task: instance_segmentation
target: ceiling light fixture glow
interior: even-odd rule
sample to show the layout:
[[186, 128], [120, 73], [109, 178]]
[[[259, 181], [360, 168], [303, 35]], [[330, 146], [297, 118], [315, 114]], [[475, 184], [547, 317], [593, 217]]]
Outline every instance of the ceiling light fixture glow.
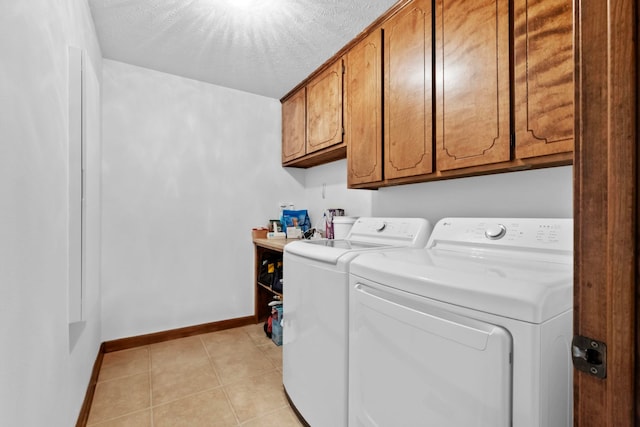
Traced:
[[259, 7], [264, 5], [264, 1], [252, 0], [228, 0], [227, 3], [230, 8], [236, 9], [242, 11], [249, 11], [255, 8], [259, 8]]

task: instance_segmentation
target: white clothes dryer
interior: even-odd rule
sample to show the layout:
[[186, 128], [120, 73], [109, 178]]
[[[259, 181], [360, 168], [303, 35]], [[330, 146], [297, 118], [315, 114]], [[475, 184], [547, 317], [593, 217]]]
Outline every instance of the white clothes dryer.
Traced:
[[366, 254], [354, 259], [350, 268], [349, 393], [349, 426], [388, 427], [440, 426], [455, 427], [572, 427], [572, 371], [571, 352], [573, 289], [573, 223], [571, 219], [494, 219], [446, 218], [436, 223], [426, 248]]
[[298, 414], [305, 422], [314, 427], [346, 427], [348, 421], [347, 414], [348, 314], [349, 263], [360, 254], [406, 247], [424, 247], [432, 228], [427, 220], [415, 218], [375, 218], [365, 217], [357, 220], [344, 240], [305, 240], [288, 244], [284, 251], [283, 346], [283, 382], [288, 399]]

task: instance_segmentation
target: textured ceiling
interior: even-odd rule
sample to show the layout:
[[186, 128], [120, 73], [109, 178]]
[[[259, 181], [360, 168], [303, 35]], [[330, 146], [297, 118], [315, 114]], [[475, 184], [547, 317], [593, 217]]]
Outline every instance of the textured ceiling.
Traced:
[[279, 99], [339, 50], [397, 1], [395, 0], [118, 0], [89, 0], [103, 54], [105, 58]]

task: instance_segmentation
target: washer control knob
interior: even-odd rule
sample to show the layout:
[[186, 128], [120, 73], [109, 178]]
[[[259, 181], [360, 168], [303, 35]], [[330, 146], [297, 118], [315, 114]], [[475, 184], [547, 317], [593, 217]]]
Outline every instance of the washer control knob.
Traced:
[[385, 222], [381, 222], [377, 224], [376, 223], [375, 229], [377, 232], [381, 232], [385, 229], [387, 224]]
[[485, 229], [485, 235], [488, 239], [493, 240], [497, 240], [502, 238], [506, 233], [506, 228], [504, 225], [500, 224], [496, 224], [496, 225], [489, 226], [489, 227]]

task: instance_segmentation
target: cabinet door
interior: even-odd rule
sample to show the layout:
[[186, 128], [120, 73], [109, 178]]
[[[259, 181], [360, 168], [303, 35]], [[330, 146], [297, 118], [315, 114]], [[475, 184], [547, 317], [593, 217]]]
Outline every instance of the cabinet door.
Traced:
[[524, 158], [573, 151], [574, 136], [573, 21], [573, 0], [515, 0], [515, 85], [514, 89], [515, 107], [516, 158]]
[[307, 154], [342, 142], [342, 106], [343, 94], [342, 90], [343, 84], [343, 72], [342, 59], [338, 61], [307, 84], [307, 143], [306, 148]]
[[419, 175], [432, 172], [433, 145], [432, 88], [432, 18], [431, 1], [417, 0], [407, 6], [384, 25], [385, 74], [384, 85], [385, 147], [385, 178], [389, 179]]
[[447, 170], [510, 160], [509, 27], [509, 2], [502, 0], [465, 1], [457, 0], [436, 0], [436, 7], [436, 150], [437, 166], [439, 170]]
[[305, 155], [306, 137], [306, 95], [305, 88], [304, 87], [282, 103], [282, 162], [285, 163]]
[[364, 39], [348, 52], [346, 59], [345, 84], [345, 142], [347, 143], [348, 185], [377, 182], [383, 179], [382, 162], [382, 42], [381, 30], [377, 30]]

